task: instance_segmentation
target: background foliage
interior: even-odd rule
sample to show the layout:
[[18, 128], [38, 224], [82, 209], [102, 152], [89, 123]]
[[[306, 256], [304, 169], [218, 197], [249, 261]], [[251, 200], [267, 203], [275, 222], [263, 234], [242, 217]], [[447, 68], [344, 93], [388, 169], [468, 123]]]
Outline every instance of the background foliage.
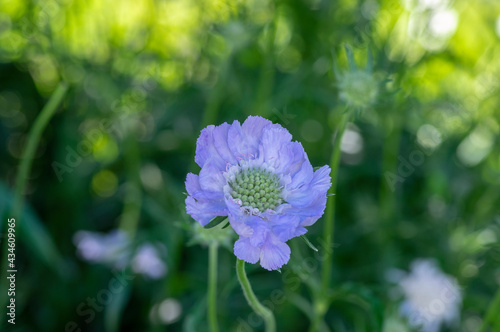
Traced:
[[[374, 57], [373, 76], [380, 85], [374, 104], [359, 108], [357, 116], [344, 135], [338, 185], [333, 273], [336, 296], [325, 320], [333, 331], [389, 331], [390, 322], [406, 323], [398, 315], [399, 296], [386, 276], [391, 269], [407, 270], [412, 260], [422, 257], [435, 258], [445, 272], [456, 277], [464, 294], [459, 331], [475, 331], [500, 283], [500, 189], [499, 99], [500, 49], [500, 4], [495, 1], [438, 0], [434, 1], [345, 1], [301, 0], [284, 1], [168, 0], [45, 1], [7, 0], [0, 1], [0, 198], [0, 210], [3, 220], [7, 217], [17, 168], [29, 128], [58, 83], [63, 80], [71, 85], [65, 101], [44, 132], [29, 179], [24, 230], [18, 235], [17, 324], [8, 331], [62, 331], [70, 320], [75, 322], [85, 331], [203, 331], [206, 325], [205, 304], [208, 249], [198, 243], [186, 246], [193, 237], [204, 236], [184, 211], [184, 180], [188, 170], [198, 171], [193, 161], [196, 139], [204, 125], [244, 120], [248, 115], [261, 115], [286, 127], [304, 146], [314, 166], [329, 163], [335, 129], [347, 103], [339, 95], [339, 78], [331, 69], [348, 70], [343, 44], [351, 44], [358, 66], [364, 67], [369, 49]], [[161, 242], [166, 248], [167, 275], [156, 281], [139, 275], [88, 324], [75, 312], [78, 305], [107, 286], [114, 272], [103, 265], [89, 263], [77, 256], [73, 236], [79, 230], [106, 232], [120, 227], [135, 234], [136, 242]], [[304, 258], [314, 255], [300, 239], [293, 239], [291, 263], [279, 274], [253, 266], [248, 273], [258, 297], [266, 300], [274, 289], [284, 289], [289, 295], [275, 307], [279, 331], [304, 331], [308, 326], [307, 312], [309, 297], [303, 282], [318, 273], [314, 267], [304, 268]], [[232, 331], [251, 314], [236, 280], [231, 244], [219, 254], [219, 323], [223, 331]], [[166, 298], [180, 305], [183, 312], [168, 321], [160, 309]], [[404, 167], [415, 151], [426, 151], [424, 160], [406, 173]], [[322, 219], [309, 229], [309, 239], [316, 244], [322, 229]], [[68, 165], [69, 151], [77, 151], [82, 161]], [[401, 176], [392, 191], [391, 175]], [[62, 172], [54, 163], [70, 166]]]

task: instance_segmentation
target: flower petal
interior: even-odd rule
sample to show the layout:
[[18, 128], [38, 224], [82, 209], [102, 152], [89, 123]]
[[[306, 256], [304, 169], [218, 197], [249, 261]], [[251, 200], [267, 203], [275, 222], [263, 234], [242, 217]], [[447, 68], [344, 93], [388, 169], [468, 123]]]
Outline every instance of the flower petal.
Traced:
[[260, 259], [260, 263], [262, 267], [268, 270], [275, 270], [281, 267], [289, 261], [290, 257], [291, 250], [287, 244], [280, 241], [275, 235], [269, 234], [269, 235], [265, 244], [261, 246]]
[[283, 214], [285, 215], [276, 215], [269, 219], [269, 224], [271, 225], [272, 231], [278, 238], [280, 241], [285, 242], [291, 239], [291, 238], [305, 234], [306, 230], [299, 226], [301, 219], [298, 215]]
[[[316, 206], [321, 206], [321, 202], [317, 202], [317, 200], [324, 196], [326, 197], [326, 193], [331, 186], [330, 169], [328, 166], [324, 166], [312, 174], [312, 180], [308, 183], [306, 182], [309, 177], [308, 165], [305, 172], [299, 171], [296, 176], [292, 179], [292, 183], [289, 187], [297, 187], [293, 189], [287, 189], [285, 196], [286, 201], [296, 208], [304, 208], [312, 204], [316, 204]], [[301, 179], [296, 180], [297, 176]]]
[[223, 196], [223, 188], [226, 184], [226, 180], [222, 173], [217, 166], [217, 161], [213, 158], [206, 161], [200, 172], [199, 181], [201, 189], [207, 192], [219, 193], [221, 199]]
[[252, 245], [258, 247], [262, 245], [265, 241], [270, 230], [269, 226], [266, 221], [257, 216], [252, 216], [244, 223], [253, 230], [250, 240]]
[[186, 211], [191, 217], [197, 221], [203, 226], [209, 223], [214, 217], [219, 216], [224, 216], [228, 215], [228, 211], [224, 199], [219, 199], [208, 201], [196, 201], [193, 197], [189, 196], [185, 199], [186, 207]]
[[216, 128], [214, 125], [209, 125], [201, 131], [200, 135], [197, 141], [196, 147], [195, 162], [202, 168], [208, 160], [212, 159], [220, 170], [224, 170], [226, 162], [220, 156], [214, 143], [213, 133]]
[[234, 156], [229, 147], [228, 142], [228, 132], [231, 126], [231, 125], [224, 123], [214, 128], [213, 133], [213, 143], [218, 153], [223, 160], [228, 163], [235, 165], [238, 163]]
[[225, 197], [225, 202], [229, 212], [228, 214], [230, 223], [233, 229], [237, 234], [241, 236], [248, 237], [252, 236], [253, 232], [252, 228], [245, 224], [245, 221], [249, 216], [244, 215], [241, 211], [241, 207], [233, 201], [233, 199], [229, 197]]
[[260, 254], [260, 249], [252, 245], [251, 244], [249, 239], [244, 237], [240, 237], [234, 244], [234, 253], [238, 259], [244, 260], [246, 262], [254, 264], [259, 260]]
[[272, 124], [263, 129], [261, 142], [263, 149], [264, 156], [263, 160], [269, 164], [275, 166], [277, 169], [279, 166], [279, 152], [284, 144], [290, 143], [292, 138], [291, 134], [287, 130], [276, 124]]
[[189, 196], [191, 196], [197, 200], [207, 201], [208, 200], [219, 199], [222, 197], [220, 192], [208, 192], [203, 190], [200, 186], [199, 179], [198, 175], [192, 173], [188, 173], [185, 183], [186, 189]]
[[302, 146], [299, 142], [292, 142], [281, 146], [279, 153], [279, 166], [276, 170], [277, 173], [285, 173], [292, 177], [298, 171], [299, 171], [304, 160], [305, 153]]
[[246, 140], [246, 135], [242, 132], [240, 123], [238, 121], [234, 121], [228, 131], [228, 141], [232, 143], [229, 146], [229, 147], [234, 156], [237, 160], [248, 159], [251, 154], [256, 154], [258, 151], [252, 149]]
[[253, 150], [258, 151], [258, 148], [262, 134], [264, 128], [269, 125], [272, 125], [272, 122], [259, 116], [249, 116], [244, 122], [241, 127], [241, 129], [245, 136], [248, 146]]
[[328, 191], [328, 190], [331, 186], [331, 180], [330, 173], [331, 171], [329, 166], [325, 165], [314, 172], [313, 180], [311, 182], [311, 186], [315, 191], [324, 192]]

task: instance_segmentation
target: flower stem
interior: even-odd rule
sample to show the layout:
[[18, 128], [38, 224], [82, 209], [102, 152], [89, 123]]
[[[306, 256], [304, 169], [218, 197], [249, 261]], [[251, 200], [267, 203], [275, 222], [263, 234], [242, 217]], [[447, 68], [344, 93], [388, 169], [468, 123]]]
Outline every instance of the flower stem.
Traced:
[[[314, 314], [310, 330], [312, 332], [319, 331], [324, 316], [328, 308], [328, 302], [325, 297], [328, 295], [328, 291], [330, 287], [333, 248], [334, 230], [335, 204], [336, 198], [334, 195], [328, 198], [325, 215], [325, 220], [323, 234], [324, 256], [321, 279], [321, 287], [318, 293], [315, 297]], [[332, 185], [330, 189], [330, 193], [335, 193], [337, 182], [341, 151], [340, 147], [343, 134], [345, 130], [349, 115], [349, 112], [345, 112], [342, 116], [340, 123], [335, 136], [335, 140], [330, 163], [332, 181]]]
[[[325, 251], [325, 259], [323, 264], [321, 284], [322, 293], [326, 293], [330, 285], [333, 248], [334, 228], [335, 206], [336, 198], [335, 194], [328, 199], [327, 203], [323, 235], [324, 245], [326, 246]], [[335, 193], [338, 176], [338, 172], [341, 152], [340, 145], [341, 147], [341, 140], [346, 127], [349, 113], [345, 113], [342, 117], [339, 127], [336, 134], [335, 140], [330, 163], [332, 181], [332, 185], [330, 189], [331, 193]]]
[[276, 324], [275, 319], [272, 312], [266, 307], [261, 304], [255, 295], [252, 289], [246, 274], [245, 269], [245, 263], [243, 260], [237, 259], [236, 267], [238, 279], [240, 283], [247, 301], [254, 311], [256, 313], [264, 319], [266, 328], [265, 331], [268, 332], [276, 332]]
[[[481, 327], [478, 331], [479, 332], [485, 332], [489, 330], [487, 329], [490, 325], [496, 321], [496, 327], [500, 327], [500, 317], [499, 319], [500, 311], [500, 288], [499, 288], [485, 315]], [[494, 329], [490, 330], [493, 331]], [[493, 325], [492, 328], [494, 327]]]
[[208, 317], [210, 329], [211, 332], [218, 332], [219, 330], [217, 319], [217, 275], [218, 253], [218, 244], [216, 242], [209, 244], [209, 273], [208, 284]]

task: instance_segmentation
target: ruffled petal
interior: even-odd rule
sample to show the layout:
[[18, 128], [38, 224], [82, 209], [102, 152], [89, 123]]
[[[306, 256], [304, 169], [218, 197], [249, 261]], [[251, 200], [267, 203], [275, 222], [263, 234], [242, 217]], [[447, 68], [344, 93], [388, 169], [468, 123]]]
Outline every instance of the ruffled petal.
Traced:
[[273, 125], [271, 121], [257, 116], [249, 116], [241, 126], [238, 121], [234, 121], [228, 132], [228, 141], [232, 143], [229, 146], [231, 151], [237, 160], [241, 159], [245, 160], [256, 159], [259, 155], [259, 149], [263, 133], [267, 128], [277, 126], [281, 128], [279, 125]]
[[299, 226], [301, 219], [298, 215], [283, 214], [285, 215], [275, 215], [268, 221], [271, 226], [272, 232], [277, 236], [280, 241], [285, 242], [297, 236], [304, 234], [307, 232], [304, 228], [300, 227]]
[[245, 261], [246, 262], [254, 264], [258, 262], [260, 255], [260, 249], [252, 245], [251, 244], [249, 239], [244, 237], [240, 237], [234, 244], [234, 253], [237, 258]]
[[265, 241], [270, 230], [269, 226], [266, 221], [261, 218], [257, 216], [253, 216], [248, 218], [245, 224], [251, 228], [252, 228], [253, 232], [250, 238], [251, 245], [258, 247], [262, 245]]
[[[299, 171], [296, 176], [292, 180], [292, 184], [288, 187], [292, 187], [293, 189], [287, 189], [285, 196], [286, 201], [296, 208], [304, 208], [312, 204], [321, 197], [326, 194], [331, 185], [331, 179], [329, 175], [331, 169], [327, 166], [325, 166], [312, 173], [311, 181], [308, 183], [306, 182], [310, 174], [306, 169], [306, 172]], [[296, 178], [300, 176], [300, 173], [306, 173], [304, 177], [295, 183]], [[297, 183], [301, 183], [298, 186], [294, 187]]]
[[206, 161], [200, 172], [199, 181], [201, 189], [207, 192], [215, 193], [219, 193], [221, 198], [223, 197], [223, 188], [226, 184], [226, 180], [222, 173], [217, 166], [217, 161], [212, 158]]
[[267, 126], [262, 133], [262, 138], [261, 142], [263, 150], [263, 160], [270, 165], [272, 165], [277, 168], [279, 167], [280, 157], [279, 153], [283, 145], [291, 142], [292, 137], [290, 133], [279, 125], [275, 124]]
[[214, 160], [218, 168], [222, 171], [225, 167], [225, 162], [220, 156], [214, 144], [213, 136], [213, 132], [215, 128], [214, 124], [205, 128], [201, 131], [200, 135], [197, 141], [196, 147], [195, 162], [202, 168], [209, 159]]
[[213, 143], [218, 153], [223, 160], [227, 163], [235, 165], [238, 163], [234, 156], [229, 147], [228, 142], [228, 132], [231, 126], [228, 123], [224, 123], [214, 128], [213, 133]]
[[276, 171], [278, 173], [286, 174], [292, 177], [299, 171], [304, 160], [305, 153], [301, 144], [297, 142], [291, 142], [282, 146], [279, 152], [279, 162]]
[[191, 196], [197, 200], [208, 201], [206, 200], [220, 199], [223, 195], [219, 192], [208, 192], [203, 190], [200, 186], [199, 179], [198, 175], [192, 173], [188, 173], [185, 183], [186, 189], [189, 196]]
[[262, 267], [268, 270], [275, 270], [280, 268], [289, 261], [291, 252], [289, 246], [285, 243], [282, 242], [275, 236], [270, 233], [264, 245], [261, 246], [260, 259], [260, 263]]
[[259, 116], [249, 116], [244, 122], [241, 127], [241, 129], [244, 135], [249, 148], [257, 152], [260, 141], [262, 135], [263, 129], [269, 125], [272, 125], [272, 122]]
[[311, 186], [315, 191], [324, 192], [328, 191], [328, 190], [331, 186], [331, 180], [330, 173], [331, 171], [329, 166], [325, 165], [314, 172], [313, 180], [311, 182]]
[[229, 147], [235, 158], [239, 161], [244, 159], [245, 160], [249, 159], [250, 155], [257, 154], [258, 151], [251, 148], [246, 139], [246, 135], [242, 131], [240, 123], [238, 121], [234, 121], [228, 131], [228, 139], [231, 143]]
[[186, 207], [186, 211], [191, 217], [197, 221], [203, 226], [209, 223], [214, 217], [219, 216], [224, 216], [228, 215], [228, 211], [224, 199], [219, 199], [208, 201], [196, 201], [193, 197], [189, 196], [185, 199]]
[[254, 230], [249, 226], [245, 224], [246, 220], [251, 217], [256, 217], [254, 216], [250, 216], [244, 215], [241, 211], [241, 207], [233, 201], [233, 199], [229, 197], [225, 197], [225, 202], [229, 212], [228, 217], [229, 215], [229, 221], [231, 226], [236, 233], [241, 236], [248, 237], [252, 236]]

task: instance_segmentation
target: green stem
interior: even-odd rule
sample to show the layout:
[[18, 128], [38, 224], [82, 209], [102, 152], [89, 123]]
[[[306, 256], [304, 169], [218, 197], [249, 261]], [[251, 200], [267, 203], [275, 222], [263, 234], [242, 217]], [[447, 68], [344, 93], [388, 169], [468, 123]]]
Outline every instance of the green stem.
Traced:
[[23, 153], [18, 173], [17, 173], [13, 204], [12, 209], [12, 215], [17, 218], [19, 218], [24, 204], [24, 194], [33, 159], [42, 134], [47, 125], [65, 96], [69, 86], [64, 82], [60, 82], [56, 89], [47, 103], [35, 120], [34, 124], [29, 133], [27, 143]]
[[[332, 258], [333, 252], [334, 224], [336, 196], [332, 195], [328, 200], [326, 210], [325, 221], [323, 235], [324, 245], [326, 246], [325, 251], [325, 257], [322, 272], [322, 280], [321, 285], [322, 293], [326, 293], [330, 286], [331, 272]], [[332, 182], [330, 193], [335, 194], [338, 177], [338, 172], [341, 153], [341, 140], [347, 124], [349, 113], [345, 113], [342, 117], [339, 127], [335, 136], [335, 140], [330, 163]]]
[[478, 331], [479, 332], [486, 332], [488, 327], [497, 320], [496, 321], [497, 327], [500, 326], [500, 288], [499, 288], [484, 317], [481, 327]]
[[[324, 256], [321, 279], [321, 289], [315, 297], [314, 314], [311, 326], [310, 331], [319, 331], [322, 324], [323, 318], [328, 308], [328, 304], [327, 297], [330, 286], [333, 250], [334, 228], [335, 207], [336, 197], [337, 196], [333, 195], [328, 198], [325, 215], [325, 220], [323, 234]], [[349, 116], [349, 112], [345, 112], [342, 116], [340, 123], [335, 136], [335, 140], [330, 163], [332, 181], [332, 185], [330, 189], [330, 193], [335, 194], [341, 153], [341, 141]]]
[[245, 269], [245, 263], [243, 260], [237, 259], [236, 267], [238, 279], [243, 290], [245, 297], [247, 301], [254, 311], [256, 313], [264, 319], [266, 328], [265, 331], [268, 332], [276, 332], [276, 324], [275, 319], [272, 312], [266, 307], [261, 304], [255, 295], [252, 289], [246, 274]]
[[[11, 211], [11, 217], [16, 218], [16, 227], [20, 227], [21, 219], [21, 212], [23, 208], [25, 190], [33, 159], [42, 134], [47, 125], [66, 95], [69, 86], [64, 82], [60, 82], [49, 100], [37, 117], [28, 135], [28, 140], [23, 152], [18, 173], [17, 174]], [[4, 308], [7, 298], [7, 284], [7, 279], [2, 277], [0, 283], [1, 294], [0, 295], [0, 307]], [[5, 258], [1, 256], [1, 271], [7, 271], [7, 255], [5, 254]], [[3, 253], [7, 253], [7, 246], [8, 242], [4, 241], [2, 248]], [[0, 315], [0, 325], [3, 325], [4, 315]]]
[[208, 297], [208, 318], [211, 332], [218, 332], [219, 330], [217, 319], [217, 268], [218, 260], [217, 262], [218, 250], [218, 244], [215, 242], [209, 245], [209, 260]]

